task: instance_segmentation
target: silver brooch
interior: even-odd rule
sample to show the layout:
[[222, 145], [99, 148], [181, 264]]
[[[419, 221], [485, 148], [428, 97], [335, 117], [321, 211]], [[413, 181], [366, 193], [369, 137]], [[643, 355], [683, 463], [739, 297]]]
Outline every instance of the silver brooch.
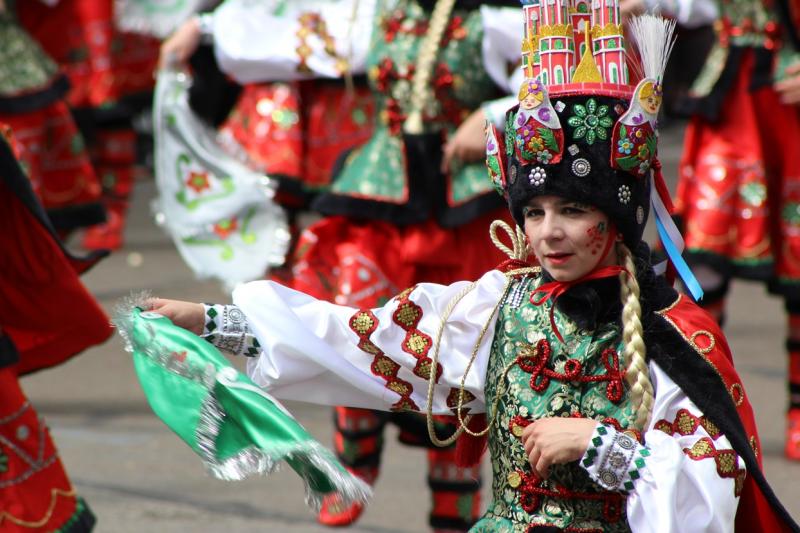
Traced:
[[599, 476], [602, 481], [606, 486], [615, 487], [619, 484], [619, 478], [613, 471], [609, 470], [603, 470], [599, 472]]
[[516, 165], [512, 165], [509, 172], [509, 183], [513, 185], [516, 181], [517, 173], [517, 169]]
[[621, 203], [626, 205], [630, 202], [631, 196], [631, 192], [630, 188], [626, 185], [619, 186], [618, 194], [618, 198]]
[[541, 167], [536, 166], [532, 169], [529, 174], [529, 181], [531, 185], [537, 187], [543, 185], [546, 179], [546, 174], [545, 170]]
[[642, 206], [641, 205], [637, 207], [636, 212], [636, 218], [637, 224], [641, 225], [644, 221], [644, 210]]
[[574, 175], [578, 177], [584, 177], [588, 175], [591, 171], [591, 164], [587, 159], [583, 158], [578, 158], [573, 161], [571, 168]]

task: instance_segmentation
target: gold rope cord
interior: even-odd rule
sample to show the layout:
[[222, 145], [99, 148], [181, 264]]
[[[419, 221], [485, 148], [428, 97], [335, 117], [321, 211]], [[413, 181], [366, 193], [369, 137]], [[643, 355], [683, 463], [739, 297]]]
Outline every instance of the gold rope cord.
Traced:
[[[510, 362], [503, 371], [501, 382], [502, 391], [499, 387], [491, 406], [491, 411], [487, 410], [487, 427], [479, 432], [472, 431], [467, 427], [473, 415], [464, 416], [463, 405], [466, 378], [477, 356], [478, 351], [491, 324], [506, 298], [514, 276], [540, 272], [540, 267], [526, 267], [504, 273], [506, 280], [499, 298], [486, 322], [483, 326], [471, 353], [470, 359], [461, 378], [456, 412], [459, 426], [451, 436], [445, 439], [439, 439], [435, 432], [433, 421], [433, 395], [437, 373], [440, 345], [446, 324], [455, 307], [478, 284], [474, 281], [462, 289], [448, 304], [443, 314], [435, 339], [431, 356], [432, 363], [427, 392], [426, 420], [429, 438], [437, 447], [445, 447], [450, 445], [464, 432], [476, 437], [487, 434], [494, 421], [500, 396], [505, 392], [504, 386], [506, 375], [517, 361]], [[524, 232], [517, 227], [515, 232], [505, 221], [495, 220], [490, 227], [490, 237], [497, 247], [511, 258], [521, 260], [527, 256]], [[512, 240], [512, 249], [502, 243], [497, 235], [497, 228], [503, 229]]]
[[403, 128], [404, 132], [411, 134], [420, 134], [423, 130], [423, 112], [430, 97], [430, 89], [429, 85], [435, 61], [443, 35], [446, 28], [456, 0], [438, 0], [432, 12], [427, 32], [421, 44], [411, 85], [412, 89], [410, 100], [409, 113]]

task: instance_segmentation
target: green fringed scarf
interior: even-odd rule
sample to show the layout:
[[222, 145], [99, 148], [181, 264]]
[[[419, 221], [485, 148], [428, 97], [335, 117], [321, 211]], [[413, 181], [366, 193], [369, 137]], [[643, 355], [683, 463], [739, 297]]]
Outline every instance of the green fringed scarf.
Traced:
[[253, 474], [269, 474], [284, 460], [303, 478], [306, 488], [306, 503], [318, 511], [323, 495], [336, 491], [344, 503], [365, 502], [372, 492], [364, 482], [347, 472], [329, 450], [313, 439], [280, 403], [235, 369], [214, 346], [190, 332], [175, 325], [163, 315], [141, 311], [134, 300], [121, 306], [113, 321], [125, 343], [126, 350], [132, 352], [136, 371], [147, 400], [156, 415], [200, 456], [210, 473], [219, 479], [238, 480]]

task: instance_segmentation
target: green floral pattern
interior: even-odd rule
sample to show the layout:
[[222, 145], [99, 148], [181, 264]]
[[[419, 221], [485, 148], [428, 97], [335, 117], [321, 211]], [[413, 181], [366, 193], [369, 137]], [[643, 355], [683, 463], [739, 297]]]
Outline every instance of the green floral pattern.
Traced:
[[12, 97], [24, 92], [29, 92], [46, 88], [53, 80], [58, 72], [58, 67], [44, 52], [41, 48], [16, 22], [9, 13], [0, 13], [0, 77], [0, 96]]
[[[556, 311], [555, 322], [566, 342], [562, 344], [551, 330], [549, 315], [549, 303], [539, 306], [531, 305], [525, 297], [524, 304], [517, 309], [505, 304], [500, 311], [486, 378], [486, 403], [492, 405], [496, 396], [500, 395], [489, 438], [493, 475], [493, 498], [484, 517], [473, 528], [473, 532], [524, 532], [531, 524], [547, 524], [563, 528], [594, 528], [612, 532], [630, 531], [623, 507], [620, 522], [607, 523], [602, 514], [602, 501], [544, 497], [536, 513], [530, 514], [522, 507], [518, 490], [511, 482], [514, 472], [531, 472], [521, 441], [509, 429], [514, 416], [534, 420], [542, 417], [579, 416], [600, 420], [609, 417], [615, 418], [623, 428], [632, 426], [634, 411], [628, 401], [626, 389], [618, 405], [606, 398], [606, 382], [582, 383], [578, 386], [553, 379], [543, 392], [535, 392], [530, 385], [531, 375], [514, 364], [504, 380], [503, 371], [517, 357], [521, 348], [535, 344], [540, 338], [548, 339], [552, 349], [548, 367], [557, 372], [563, 372], [567, 359], [576, 359], [581, 363], [584, 374], [603, 375], [607, 372], [598, 355], [607, 348], [614, 348], [621, 353], [621, 337], [618, 325], [611, 325], [595, 331], [580, 330], [574, 323]], [[578, 492], [604, 492], [602, 488], [591, 480], [587, 472], [575, 463], [552, 466], [550, 478], [544, 482], [543, 488], [551, 489], [556, 485]], [[533, 291], [538, 282], [528, 288]], [[620, 367], [624, 369], [624, 361], [620, 360]]]
[[594, 98], [590, 98], [585, 105], [581, 104], [577, 104], [573, 105], [573, 115], [569, 117], [568, 124], [574, 128], [573, 135], [573, 140], [584, 139], [587, 144], [592, 145], [597, 140], [604, 140], [608, 139], [608, 130], [614, 125], [613, 121], [609, 115], [609, 108], [606, 104], [598, 106]]
[[784, 206], [782, 212], [782, 217], [785, 223], [796, 226], [800, 226], [800, 203], [796, 202], [787, 202]]
[[752, 182], [741, 184], [739, 190], [739, 195], [745, 204], [754, 207], [760, 207], [766, 202], [767, 196], [767, 190], [764, 183]]

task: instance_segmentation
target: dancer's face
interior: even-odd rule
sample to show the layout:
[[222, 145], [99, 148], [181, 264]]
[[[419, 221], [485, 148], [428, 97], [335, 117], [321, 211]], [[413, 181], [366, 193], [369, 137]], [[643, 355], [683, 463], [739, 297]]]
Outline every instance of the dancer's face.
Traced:
[[607, 246], [608, 240], [613, 238], [609, 230], [609, 221], [607, 216], [595, 207], [555, 196], [540, 196], [532, 199], [523, 211], [525, 219], [524, 229], [539, 264], [557, 281], [567, 282], [581, 278], [596, 268], [612, 265], [617, 261], [613, 246]]

